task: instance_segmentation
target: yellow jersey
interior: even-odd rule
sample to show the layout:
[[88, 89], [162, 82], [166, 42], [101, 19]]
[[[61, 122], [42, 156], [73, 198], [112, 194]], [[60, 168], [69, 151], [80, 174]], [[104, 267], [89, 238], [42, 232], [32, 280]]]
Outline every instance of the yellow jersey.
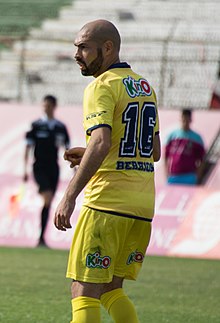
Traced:
[[83, 205], [102, 211], [107, 211], [124, 216], [139, 217], [148, 220], [152, 220], [154, 213], [155, 193], [154, 178], [153, 141], [156, 133], [159, 133], [159, 125], [156, 98], [155, 92], [146, 79], [132, 71], [131, 67], [126, 63], [119, 63], [113, 65], [105, 72], [88, 85], [84, 92], [83, 113], [83, 121], [87, 143], [89, 143], [91, 132], [98, 127], [111, 127], [111, 133], [112, 145], [108, 154], [101, 166], [90, 180], [86, 187]]

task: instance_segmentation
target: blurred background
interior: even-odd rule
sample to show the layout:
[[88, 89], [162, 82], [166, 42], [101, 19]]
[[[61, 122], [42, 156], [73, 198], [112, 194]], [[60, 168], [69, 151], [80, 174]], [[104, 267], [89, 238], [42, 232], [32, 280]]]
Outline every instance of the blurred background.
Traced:
[[216, 86], [219, 76], [220, 48], [220, 23], [219, 18], [220, 4], [218, 0], [123, 0], [118, 2], [101, 0], [48, 0], [44, 1], [0, 0], [1, 19], [0, 24], [0, 77], [1, 81], [0, 90], [0, 99], [4, 101], [18, 101], [24, 103], [39, 103], [42, 96], [46, 93], [57, 94], [61, 105], [81, 104], [83, 91], [86, 82], [91, 81], [81, 77], [77, 67], [73, 62], [73, 55], [74, 51], [73, 42], [76, 33], [87, 21], [99, 18], [109, 19], [116, 24], [122, 37], [121, 59], [129, 62], [136, 71], [145, 75], [156, 90], [160, 108], [179, 109], [189, 106], [196, 109], [208, 109], [211, 104], [213, 92]]
[[[8, 200], [12, 193], [20, 190], [23, 163], [24, 133], [30, 122], [39, 115], [42, 97], [48, 93], [57, 96], [59, 104], [57, 115], [67, 124], [71, 137], [71, 146], [84, 145], [84, 136], [81, 124], [82, 100], [84, 87], [93, 79], [82, 77], [77, 65], [73, 62], [74, 48], [73, 41], [78, 30], [88, 21], [100, 18], [111, 20], [118, 28], [122, 39], [121, 60], [129, 63], [135, 71], [145, 76], [156, 91], [161, 122], [161, 133], [163, 149], [166, 135], [180, 124], [180, 111], [184, 108], [191, 108], [194, 112], [193, 127], [202, 135], [207, 152], [206, 159], [206, 171], [201, 185], [194, 187], [179, 186], [175, 187], [167, 186], [164, 169], [164, 158], [156, 166], [156, 184], [157, 188], [156, 215], [153, 236], [149, 252], [155, 254], [188, 255], [198, 257], [220, 258], [220, 164], [219, 160], [220, 150], [220, 0], [123, 0], [118, 2], [106, 0], [28, 0], [0, 0], [0, 84], [1, 140], [0, 183], [2, 204], [0, 208], [0, 245], [26, 246], [35, 247], [39, 233], [31, 228], [39, 226], [38, 212], [40, 207], [34, 184], [30, 183], [25, 189], [15, 215], [11, 216]], [[72, 230], [66, 236], [61, 232], [55, 232], [51, 220], [47, 230], [47, 242], [50, 247], [68, 248], [71, 240]], [[54, 208], [72, 174], [60, 155], [61, 171], [61, 178], [59, 190], [54, 201]], [[208, 232], [204, 232], [204, 223], [210, 219]], [[80, 199], [75, 218], [80, 207]]]

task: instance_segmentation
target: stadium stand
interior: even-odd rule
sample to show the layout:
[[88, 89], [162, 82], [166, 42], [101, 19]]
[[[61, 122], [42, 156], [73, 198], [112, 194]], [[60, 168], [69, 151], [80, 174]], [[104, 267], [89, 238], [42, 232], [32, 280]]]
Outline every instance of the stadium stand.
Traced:
[[5, 81], [0, 84], [0, 100], [39, 103], [41, 96], [50, 91], [59, 96], [61, 105], [81, 104], [84, 87], [90, 82], [91, 78], [84, 78], [79, 75], [79, 70], [72, 60], [74, 49], [72, 44], [75, 34], [84, 23], [90, 20], [100, 18], [108, 19], [114, 22], [118, 27], [123, 39], [121, 58], [128, 61], [137, 71], [146, 76], [155, 88], [157, 93], [160, 108], [172, 108], [177, 109], [190, 106], [196, 109], [208, 109], [217, 78], [218, 62], [220, 58], [220, 24], [219, 20], [220, 2], [213, 0], [195, 0], [191, 1], [175, 0], [160, 1], [146, 0], [126, 0], [126, 8], [123, 1], [118, 2], [116, 7], [114, 1], [92, 0], [75, 0], [72, 4], [61, 9], [58, 19], [48, 19], [43, 22], [40, 28], [31, 29], [28, 36], [25, 40], [15, 42], [12, 51], [1, 51], [0, 56], [0, 77]]

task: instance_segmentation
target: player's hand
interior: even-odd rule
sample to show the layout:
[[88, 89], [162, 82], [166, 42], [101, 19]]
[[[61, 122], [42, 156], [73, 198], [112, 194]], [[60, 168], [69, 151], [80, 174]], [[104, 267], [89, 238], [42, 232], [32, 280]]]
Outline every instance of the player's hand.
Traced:
[[76, 166], [77, 165], [79, 165], [84, 154], [85, 150], [85, 148], [81, 147], [76, 147], [66, 150], [63, 157], [64, 157], [64, 160], [66, 160], [70, 162], [70, 167], [72, 168]]
[[23, 177], [23, 181], [26, 182], [28, 181], [28, 174], [26, 172]]
[[58, 230], [65, 231], [70, 228], [72, 227], [70, 223], [70, 219], [72, 214], [75, 207], [75, 200], [73, 203], [72, 201], [70, 202], [67, 198], [63, 197], [56, 210], [54, 220], [54, 224]]

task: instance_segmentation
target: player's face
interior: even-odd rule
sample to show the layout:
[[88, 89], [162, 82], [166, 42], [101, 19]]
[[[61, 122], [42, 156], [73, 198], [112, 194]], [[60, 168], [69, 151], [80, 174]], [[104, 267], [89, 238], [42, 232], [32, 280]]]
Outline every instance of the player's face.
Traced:
[[102, 48], [98, 46], [98, 45], [95, 41], [89, 40], [88, 40], [84, 37], [79, 35], [77, 39], [75, 41], [75, 46], [78, 48], [74, 57], [76, 61], [79, 65], [81, 70], [82, 75], [87, 76], [93, 76], [97, 77], [100, 73], [99, 74], [101, 67], [102, 67], [104, 58], [103, 57]]
[[43, 100], [43, 105], [44, 111], [48, 117], [53, 117], [55, 107], [54, 106], [50, 101], [46, 100], [44, 102]]
[[187, 115], [182, 115], [182, 128], [185, 130], [189, 130], [191, 121], [191, 117]]

